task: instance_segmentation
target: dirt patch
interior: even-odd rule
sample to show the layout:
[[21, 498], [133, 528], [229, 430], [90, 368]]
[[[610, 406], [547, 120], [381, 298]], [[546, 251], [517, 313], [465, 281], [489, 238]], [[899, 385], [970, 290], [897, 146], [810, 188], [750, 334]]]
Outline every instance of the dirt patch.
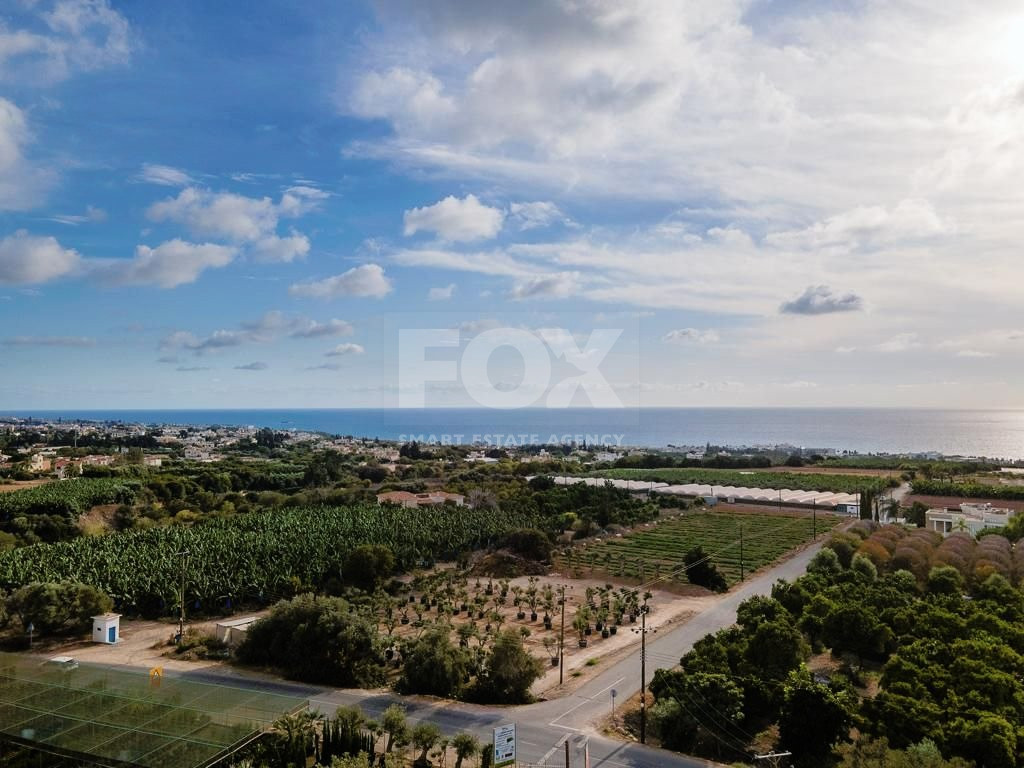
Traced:
[[55, 481], [52, 479], [38, 479], [40, 480], [20, 481], [15, 481], [11, 483], [0, 483], [0, 493], [6, 493], [38, 487]]
[[79, 517], [78, 524], [81, 531], [86, 535], [96, 535], [112, 529], [115, 514], [120, 505], [114, 504], [112, 505], [103, 505], [94, 507]]

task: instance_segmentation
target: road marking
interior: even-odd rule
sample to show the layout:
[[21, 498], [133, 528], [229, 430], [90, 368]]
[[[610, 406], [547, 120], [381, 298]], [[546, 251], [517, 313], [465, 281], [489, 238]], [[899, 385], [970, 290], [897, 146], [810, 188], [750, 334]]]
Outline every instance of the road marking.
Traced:
[[569, 737], [567, 735], [562, 737], [555, 745], [543, 755], [538, 764], [545, 767], [548, 759], [557, 751], [558, 751]]
[[626, 679], [624, 675], [603, 689], [599, 691], [590, 699], [591, 701], [595, 699], [603, 693], [608, 690], [612, 688]]
[[557, 717], [548, 724], [551, 725], [556, 725], [557, 721], [561, 719], [577, 709], [589, 703], [591, 703], [591, 699], [585, 699], [574, 706], [564, 712]]

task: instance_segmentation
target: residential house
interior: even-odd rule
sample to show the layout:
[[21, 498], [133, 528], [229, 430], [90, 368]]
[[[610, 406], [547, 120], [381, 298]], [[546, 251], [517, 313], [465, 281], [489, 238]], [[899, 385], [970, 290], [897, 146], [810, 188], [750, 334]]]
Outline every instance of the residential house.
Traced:
[[1016, 511], [1009, 508], [996, 508], [990, 503], [964, 503], [953, 509], [941, 508], [929, 509], [925, 516], [927, 529], [937, 532], [945, 536], [951, 533], [961, 531], [976, 535], [984, 529], [1004, 527]]

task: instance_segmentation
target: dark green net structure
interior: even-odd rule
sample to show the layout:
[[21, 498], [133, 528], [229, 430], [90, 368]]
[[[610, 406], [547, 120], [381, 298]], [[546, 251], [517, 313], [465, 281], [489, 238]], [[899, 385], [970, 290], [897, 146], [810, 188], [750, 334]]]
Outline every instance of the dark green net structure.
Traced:
[[0, 739], [99, 766], [150, 768], [206, 768], [255, 739], [280, 716], [302, 710], [308, 702], [300, 697], [186, 679], [182, 677], [153, 677], [145, 670], [115, 668], [83, 664], [74, 669], [64, 669], [33, 656], [0, 653]]

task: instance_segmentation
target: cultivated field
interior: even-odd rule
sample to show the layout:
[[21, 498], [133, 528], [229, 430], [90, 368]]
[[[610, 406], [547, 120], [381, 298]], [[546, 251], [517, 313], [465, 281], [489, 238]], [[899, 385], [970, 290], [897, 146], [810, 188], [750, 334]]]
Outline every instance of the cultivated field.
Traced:
[[[754, 514], [731, 512], [690, 512], [649, 524], [632, 533], [580, 544], [561, 555], [559, 564], [569, 572], [586, 576], [599, 572], [613, 578], [643, 581], [664, 577], [679, 583], [687, 583], [685, 572], [679, 572], [686, 552], [696, 546], [703, 547], [730, 583], [737, 581], [740, 575], [740, 531], [742, 526], [744, 570], [747, 574], [773, 562], [790, 550], [812, 539], [814, 524], [810, 515]], [[820, 512], [816, 524], [818, 536], [827, 533], [844, 519]]]

